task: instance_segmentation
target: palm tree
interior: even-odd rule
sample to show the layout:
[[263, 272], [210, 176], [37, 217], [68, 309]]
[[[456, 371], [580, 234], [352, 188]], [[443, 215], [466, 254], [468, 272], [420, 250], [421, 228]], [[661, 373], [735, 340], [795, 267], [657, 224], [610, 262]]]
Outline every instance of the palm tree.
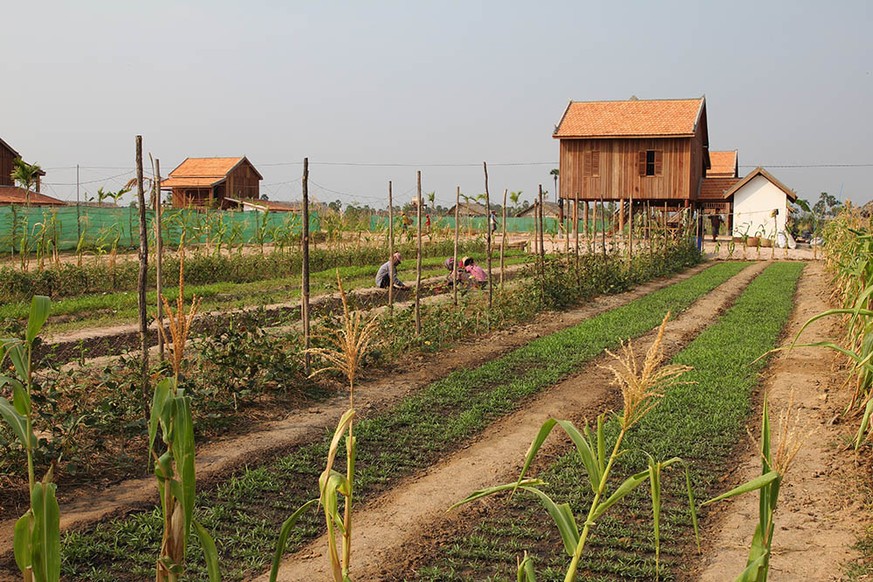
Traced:
[[512, 204], [513, 210], [513, 214], [518, 211], [519, 200], [523, 192], [521, 191], [514, 191], [509, 193], [509, 198]]
[[555, 168], [550, 171], [550, 175], [553, 177], [555, 186], [555, 190], [556, 200], [554, 201], [558, 202], [558, 191], [557, 182], [559, 175], [559, 168]]
[[21, 157], [13, 159], [13, 170], [10, 176], [14, 183], [18, 184], [25, 189], [25, 203], [28, 207], [30, 203], [30, 195], [31, 189], [36, 183], [38, 176], [43, 172], [38, 164], [28, 164]]

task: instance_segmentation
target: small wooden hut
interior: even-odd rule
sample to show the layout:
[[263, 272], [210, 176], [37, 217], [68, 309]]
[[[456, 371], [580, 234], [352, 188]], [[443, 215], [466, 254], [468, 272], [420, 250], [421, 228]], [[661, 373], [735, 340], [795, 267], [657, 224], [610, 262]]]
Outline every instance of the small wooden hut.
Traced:
[[226, 199], [241, 200], [255, 200], [259, 198], [259, 182], [264, 178], [244, 155], [243, 157], [188, 158], [172, 171], [167, 179], [161, 181], [161, 190], [172, 190], [172, 205], [177, 208], [209, 208], [228, 209], [239, 205]]

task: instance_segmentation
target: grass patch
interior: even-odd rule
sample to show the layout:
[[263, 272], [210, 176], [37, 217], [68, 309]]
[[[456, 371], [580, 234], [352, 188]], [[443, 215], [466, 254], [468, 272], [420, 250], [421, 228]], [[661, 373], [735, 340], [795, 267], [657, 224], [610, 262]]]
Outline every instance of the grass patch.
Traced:
[[[623, 338], [641, 335], [657, 326], [668, 309], [677, 313], [746, 267], [740, 263], [720, 263], [692, 277], [562, 331], [540, 339], [477, 368], [453, 373], [400, 403], [395, 409], [357, 424], [358, 453], [356, 490], [363, 500], [387, 488], [392, 480], [423, 468], [523, 403], [523, 399], [554, 383]], [[237, 580], [263, 569], [270, 558], [280, 522], [307, 499], [317, 496], [317, 478], [322, 469], [328, 445], [326, 438], [273, 461], [270, 465], [250, 469], [213, 490], [201, 494], [196, 518], [212, 531], [221, 555], [224, 580]], [[92, 532], [67, 534], [64, 543], [64, 576], [68, 579], [113, 580], [138, 580], [150, 572], [158, 543], [153, 539], [160, 526], [158, 513], [152, 512], [100, 524]], [[288, 545], [292, 551], [320, 531], [320, 519], [313, 511], [293, 533]], [[190, 554], [191, 576], [205, 578], [205, 567], [195, 547]]]
[[[681, 379], [694, 384], [680, 384], [672, 387], [660, 404], [629, 433], [626, 443], [631, 452], [621, 459], [613, 487], [630, 473], [646, 466], [644, 451], [661, 461], [676, 455], [692, 463], [692, 476], [696, 494], [700, 500], [721, 492], [724, 486], [718, 479], [727, 469], [737, 442], [743, 439], [761, 369], [766, 365], [766, 359], [754, 360], [777, 345], [792, 309], [794, 292], [804, 265], [795, 263], [776, 263], [759, 275], [718, 323], [710, 327], [672, 360], [695, 368]], [[489, 579], [494, 581], [515, 579], [515, 558], [525, 550], [533, 552], [541, 580], [562, 580], [569, 560], [563, 551], [556, 527], [538, 503], [521, 494], [508, 503], [490, 508], [492, 515], [470, 529], [442, 553], [420, 558], [428, 566], [418, 572], [417, 580]], [[590, 545], [579, 566], [586, 580], [655, 580], [651, 506], [646, 487], [641, 487], [599, 521], [590, 538]], [[676, 470], [665, 473], [662, 521], [661, 580], [671, 580], [680, 575], [683, 565], [696, 561], [684, 554], [693, 550], [693, 534], [684, 495], [684, 475]], [[578, 517], [589, 506], [591, 493], [585, 482], [584, 470], [575, 453], [567, 453], [538, 476], [550, 484], [547, 491], [557, 503], [569, 502]], [[614, 419], [608, 427], [612, 438], [618, 433]], [[750, 520], [748, 535], [750, 540], [756, 523]]]

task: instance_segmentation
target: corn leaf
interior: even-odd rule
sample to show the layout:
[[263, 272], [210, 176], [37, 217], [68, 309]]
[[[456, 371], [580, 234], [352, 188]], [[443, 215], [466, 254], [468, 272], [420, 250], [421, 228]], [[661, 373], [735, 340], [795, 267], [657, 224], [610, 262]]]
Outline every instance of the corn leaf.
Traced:
[[743, 494], [760, 489], [769, 485], [781, 476], [775, 471], [770, 472], [751, 480], [731, 490], [716, 497], [703, 502], [700, 507], [716, 502], [731, 498]]
[[476, 500], [498, 493], [509, 490], [514, 490], [519, 487], [524, 488], [534, 487], [546, 485], [544, 481], [537, 479], [526, 479], [520, 482], [515, 482], [486, 488], [475, 491], [462, 500], [450, 506], [448, 510], [451, 510]]
[[865, 439], [869, 427], [871, 415], [873, 412], [873, 399], [869, 399], [867, 403], [865, 409], [862, 419], [855, 441], [855, 450], [858, 450]]
[[20, 571], [24, 573], [26, 569], [32, 567], [32, 552], [34, 521], [33, 512], [30, 508], [16, 523], [14, 527], [13, 542], [14, 555], [16, 563]]
[[164, 408], [172, 396], [175, 382], [172, 378], [166, 378], [157, 383], [154, 391], [150, 414], [149, 427], [148, 425], [149, 437], [149, 441], [148, 462], [151, 463], [152, 454], [154, 447], [154, 441], [156, 437], [159, 424], [162, 417]]
[[338, 449], [339, 444], [345, 434], [346, 430], [353, 420], [356, 413], [354, 409], [348, 409], [342, 416], [335, 430], [329, 449], [327, 463], [327, 470], [331, 469], [333, 465]]
[[688, 464], [685, 464], [685, 476], [688, 500], [689, 502], [689, 509], [691, 516], [698, 552], [701, 552], [701, 544], [695, 498], [693, 492]]
[[[173, 399], [174, 411], [173, 423], [174, 431], [172, 445], [173, 455], [181, 484], [181, 497], [177, 497], [184, 511], [185, 525], [184, 540], [188, 539], [193, 518], [193, 511], [196, 493], [195, 466], [195, 446], [193, 424], [190, 406], [190, 396], [178, 396]], [[184, 547], [182, 553], [184, 557]]]
[[[12, 430], [23, 446], [27, 447], [28, 442], [27, 427], [27, 422], [25, 417], [4, 397], [0, 397], [0, 414]], [[31, 431], [30, 437], [31, 447], [37, 443], [35, 437]]]
[[536, 578], [534, 564], [532, 559], [526, 552], [518, 567], [517, 574], [517, 582], [536, 582]]
[[13, 406], [20, 414], [26, 417], [31, 413], [31, 399], [23, 385], [15, 379], [11, 383], [13, 390]]
[[31, 498], [31, 506], [33, 511], [34, 521], [32, 553], [32, 561], [34, 576], [36, 580], [47, 582], [57, 582], [60, 578], [60, 547], [59, 506], [55, 495], [56, 485], [52, 483], [40, 483], [35, 483]]
[[655, 462], [653, 458], [649, 456], [648, 461], [649, 467], [650, 491], [652, 500], [653, 520], [653, 527], [655, 546], [655, 564], [656, 576], [658, 575], [660, 562], [660, 524], [661, 502], [661, 463]]
[[284, 554], [288, 538], [292, 529], [302, 514], [312, 505], [318, 503], [319, 499], [316, 498], [309, 501], [299, 508], [288, 518], [283, 523], [280, 530], [275, 553], [274, 554], [270, 576], [270, 582], [276, 582], [282, 558]]
[[218, 554], [214, 540], [206, 529], [198, 521], [194, 520], [192, 524], [199, 539], [203, 550], [207, 568], [208, 575], [210, 582], [220, 582], [221, 578], [219, 567]]
[[8, 345], [7, 346], [7, 354], [14, 367], [19, 378], [24, 379], [28, 378], [28, 369], [22, 342], [16, 341]]
[[525, 486], [524, 489], [533, 493], [538, 497], [556, 524], [564, 544], [565, 550], [570, 557], [573, 556], [579, 541], [580, 536], [575, 519], [568, 503], [558, 505], [547, 495], [538, 488]]
[[600, 503], [591, 518], [592, 522], [600, 517], [607, 510], [613, 505], [622, 499], [626, 496], [649, 477], [649, 469], [635, 474], [625, 480], [608, 499]]
[[525, 462], [519, 476], [517, 483], [520, 485], [524, 478], [524, 476], [532, 463], [537, 453], [554, 427], [559, 422], [553, 418], [549, 418], [540, 428], [527, 451], [525, 457]]
[[[596, 494], [602, 480], [602, 463], [597, 451], [598, 447], [592, 447], [592, 443], [571, 423], [567, 421], [559, 420], [557, 422], [561, 427], [570, 437], [574, 444], [581, 460], [586, 469], [592, 492]], [[601, 430], [598, 430], [598, 441], [600, 434]]]
[[27, 344], [32, 344], [35, 339], [38, 335], [48, 316], [50, 311], [51, 303], [50, 299], [46, 296], [37, 295], [32, 298], [25, 339]]

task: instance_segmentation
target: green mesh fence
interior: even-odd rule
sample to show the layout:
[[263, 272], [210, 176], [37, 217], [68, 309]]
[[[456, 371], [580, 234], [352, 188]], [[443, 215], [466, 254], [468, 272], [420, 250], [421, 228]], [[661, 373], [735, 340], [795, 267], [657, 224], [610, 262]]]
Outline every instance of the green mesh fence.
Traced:
[[[535, 217], [508, 217], [506, 221], [506, 232], [511, 233], [533, 233], [535, 229]], [[463, 232], [484, 232], [488, 225], [487, 217], [461, 217], [459, 229]], [[557, 218], [544, 217], [544, 233], [556, 235], [564, 232]], [[370, 231], [379, 232], [387, 230], [388, 226], [388, 217], [372, 215], [370, 219]], [[455, 222], [454, 217], [439, 217], [431, 221], [431, 228], [454, 230]], [[415, 217], [404, 226], [402, 217], [394, 217], [394, 230], [398, 233], [415, 230]], [[572, 220], [564, 219], [564, 228], [572, 228]], [[498, 217], [497, 233], [502, 231], [502, 218]], [[590, 221], [590, 230], [594, 231], [594, 221]], [[603, 223], [599, 220], [600, 226], [596, 229], [599, 231], [603, 229]], [[579, 224], [582, 229], [583, 221], [579, 220]]]
[[[138, 210], [132, 207], [102, 208], [75, 206], [57, 208], [6, 206], [0, 208], [0, 253], [18, 252], [23, 248], [33, 251], [54, 246], [60, 250], [89, 249], [133, 248], [139, 245]], [[302, 229], [302, 219], [298, 213], [274, 213], [217, 211], [203, 212], [186, 209], [165, 209], [162, 214], [162, 230], [164, 243], [171, 246], [178, 245], [183, 235], [186, 243], [241, 244], [290, 243], [298, 238]], [[310, 233], [320, 230], [318, 213], [310, 213]], [[147, 212], [150, 241], [154, 238], [154, 210]]]

